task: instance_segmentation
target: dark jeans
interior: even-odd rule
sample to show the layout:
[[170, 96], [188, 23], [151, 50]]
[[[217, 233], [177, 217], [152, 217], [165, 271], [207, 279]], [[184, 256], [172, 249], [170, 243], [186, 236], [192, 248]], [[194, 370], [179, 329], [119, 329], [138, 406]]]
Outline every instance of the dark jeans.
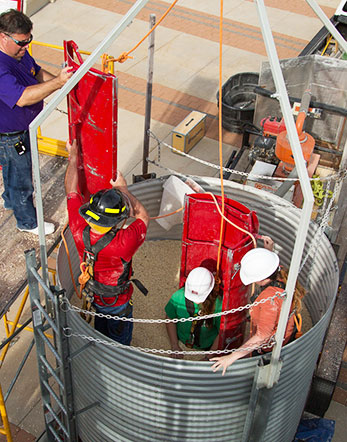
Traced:
[[[102, 318], [95, 316], [95, 329], [106, 336], [124, 345], [130, 345], [132, 337], [133, 327], [133, 322], [128, 321], [124, 321]], [[133, 318], [133, 305], [128, 303], [118, 306], [113, 307], [101, 306], [93, 304], [95, 309], [97, 313], [108, 314], [117, 316], [122, 317]]]
[[[23, 229], [32, 229], [37, 227], [36, 209], [33, 204], [32, 162], [31, 157], [29, 137], [28, 131], [15, 136], [0, 135], [0, 164], [2, 167], [4, 190], [2, 197], [4, 200], [4, 207], [8, 209], [12, 209], [17, 222], [17, 227]], [[22, 141], [27, 148], [26, 154], [21, 155], [18, 154], [14, 146], [18, 141]]]

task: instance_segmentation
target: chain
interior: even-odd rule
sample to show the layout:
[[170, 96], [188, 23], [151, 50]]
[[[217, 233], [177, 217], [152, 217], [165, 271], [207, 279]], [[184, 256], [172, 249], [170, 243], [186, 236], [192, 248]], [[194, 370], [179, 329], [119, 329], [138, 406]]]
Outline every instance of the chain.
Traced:
[[[326, 212], [327, 207], [329, 198], [328, 199], [329, 192], [330, 194], [331, 180], [328, 180], [327, 183], [325, 191], [325, 195], [323, 197], [323, 204], [322, 211], [321, 213], [325, 214]], [[336, 182], [335, 186], [337, 184]]]
[[228, 354], [239, 351], [249, 351], [249, 352], [262, 349], [268, 349], [272, 348], [275, 344], [274, 338], [272, 337], [266, 342], [259, 346], [245, 347], [241, 347], [237, 349], [232, 349], [208, 351], [201, 351], [169, 350], [139, 347], [133, 346], [127, 346], [119, 343], [115, 341], [108, 341], [93, 337], [88, 335], [77, 333], [73, 333], [70, 327], [63, 328], [63, 331], [65, 336], [69, 338], [72, 337], [78, 337], [86, 340], [91, 341], [113, 347], [124, 348], [130, 349], [135, 351], [139, 351], [147, 353], [154, 353], [172, 355], [213, 355]]
[[[168, 144], [163, 141], [160, 141], [156, 135], [152, 131], [148, 130], [149, 135], [156, 140], [158, 149], [162, 145], [175, 152], [192, 160], [207, 166], [215, 169], [220, 170], [220, 166], [198, 158], [179, 150]], [[248, 173], [224, 167], [221, 167], [223, 171], [235, 174], [246, 177], [252, 174], [252, 179], [263, 179], [267, 180], [288, 181], [298, 181], [298, 178], [287, 178], [277, 177], [258, 175], [252, 173]], [[326, 177], [322, 177], [310, 178], [310, 181], [321, 181], [338, 178], [340, 175], [338, 171], [337, 173], [329, 175]]]
[[[187, 178], [188, 175], [185, 175], [181, 173], [169, 168], [162, 165], [153, 160], [151, 160], [148, 158], [146, 158], [146, 160], [147, 162], [156, 166], [164, 170], [165, 170], [171, 174], [178, 176], [180, 176], [184, 178]], [[190, 174], [189, 176], [191, 176]]]
[[128, 322], [139, 323], [148, 323], [152, 324], [156, 323], [161, 324], [184, 322], [190, 322], [200, 320], [204, 320], [243, 311], [244, 310], [252, 308], [260, 304], [263, 304], [276, 298], [286, 298], [286, 292], [284, 291], [282, 292], [277, 292], [272, 296], [253, 303], [244, 305], [237, 308], [224, 311], [216, 313], [194, 317], [168, 319], [170, 318], [162, 319], [153, 319], [133, 318], [121, 317], [109, 314], [97, 313], [99, 312], [85, 310], [71, 304], [69, 300], [65, 297], [60, 304], [68, 307], [64, 310], [66, 311], [69, 310], [75, 312], [83, 313], [87, 315], [101, 317], [101, 318], [117, 320]]
[[[309, 274], [311, 273], [312, 268], [316, 255], [318, 249], [317, 245], [320, 241], [323, 234], [328, 224], [331, 211], [332, 204], [334, 203], [336, 196], [341, 186], [343, 181], [346, 177], [346, 170], [339, 173], [339, 178], [335, 184], [332, 197], [329, 199], [329, 203], [327, 206], [318, 229], [311, 244], [307, 253], [300, 267], [299, 272], [300, 273], [306, 263], [308, 258], [310, 255], [312, 250], [314, 250], [311, 267]], [[309, 275], [308, 278], [309, 281]]]

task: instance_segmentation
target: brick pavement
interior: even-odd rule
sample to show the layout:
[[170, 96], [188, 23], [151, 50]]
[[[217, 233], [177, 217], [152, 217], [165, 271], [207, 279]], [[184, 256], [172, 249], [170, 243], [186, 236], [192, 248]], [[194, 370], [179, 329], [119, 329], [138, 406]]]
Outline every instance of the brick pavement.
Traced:
[[[219, 42], [219, 17], [217, 16], [177, 5], [163, 21], [163, 25], [168, 28], [215, 42]], [[261, 55], [266, 55], [265, 45], [264, 45], [260, 27], [254, 26], [228, 19], [223, 19], [223, 44], [232, 47], [244, 50], [253, 53]], [[308, 42], [304, 40], [276, 32], [273, 35], [276, 45], [279, 57], [284, 58], [295, 57], [305, 47]], [[135, 2], [135, 0], [120, 0], [116, 1], [110, 0], [99, 0], [96, 5], [94, 0], [75, 0], [81, 3], [111, 11], [119, 14], [124, 15]], [[137, 14], [136, 19], [147, 21], [150, 13], [156, 13], [158, 20], [168, 8], [170, 4], [159, 1], [151, 1]], [[295, 12], [302, 12], [299, 9]]]

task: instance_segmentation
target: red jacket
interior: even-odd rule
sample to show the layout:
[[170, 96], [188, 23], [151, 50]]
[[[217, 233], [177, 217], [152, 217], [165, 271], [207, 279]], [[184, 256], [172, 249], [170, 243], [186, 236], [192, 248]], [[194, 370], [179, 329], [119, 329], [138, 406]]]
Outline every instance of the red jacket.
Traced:
[[[113, 286], [117, 285], [118, 279], [124, 271], [122, 260], [128, 263], [141, 245], [142, 245], [145, 239], [147, 228], [142, 220], [137, 219], [127, 227], [118, 231], [114, 239], [104, 249], [99, 252], [97, 261], [94, 266], [94, 279], [99, 282], [108, 285]], [[78, 193], [72, 192], [67, 195], [67, 205], [69, 217], [69, 225], [82, 263], [85, 248], [82, 237], [83, 231], [88, 224], [79, 214], [79, 209], [83, 202], [82, 198]], [[129, 291], [119, 294], [116, 306], [124, 304], [130, 299], [133, 292], [133, 287], [130, 283]], [[91, 231], [90, 234], [91, 245], [93, 245], [99, 240], [101, 236]], [[105, 305], [96, 294], [93, 299], [96, 304], [104, 306]], [[115, 297], [107, 297], [104, 301], [108, 304], [113, 305]]]

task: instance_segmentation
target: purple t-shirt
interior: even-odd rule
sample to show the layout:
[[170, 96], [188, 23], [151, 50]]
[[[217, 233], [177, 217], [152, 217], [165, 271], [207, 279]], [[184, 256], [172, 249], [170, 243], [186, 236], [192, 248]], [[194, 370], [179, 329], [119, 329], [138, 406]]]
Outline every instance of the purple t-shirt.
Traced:
[[30, 55], [27, 51], [20, 61], [19, 61], [0, 51], [0, 133], [26, 130], [35, 117], [39, 114], [43, 107], [43, 101], [34, 104], [29, 106], [20, 107], [16, 105], [24, 90], [27, 86], [39, 84], [35, 77], [41, 68]]

